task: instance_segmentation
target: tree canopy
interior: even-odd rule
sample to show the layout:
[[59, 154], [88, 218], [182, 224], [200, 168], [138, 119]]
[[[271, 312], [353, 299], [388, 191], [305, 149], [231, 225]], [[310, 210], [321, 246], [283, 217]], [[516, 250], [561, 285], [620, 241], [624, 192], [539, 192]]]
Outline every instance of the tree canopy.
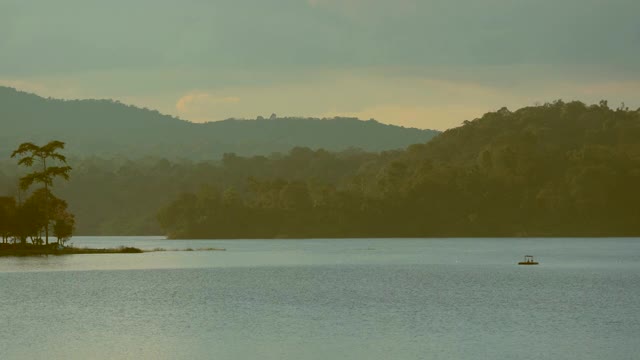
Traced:
[[606, 102], [589, 106], [579, 102], [556, 101], [542, 106], [528, 107], [513, 112], [503, 108], [444, 133], [428, 143], [410, 146], [406, 151], [380, 155], [360, 167], [356, 173], [340, 182], [319, 182], [309, 178], [300, 180], [281, 176], [264, 180], [249, 179], [244, 191], [231, 207], [223, 201], [222, 191], [209, 188], [180, 196], [160, 212], [159, 221], [169, 236], [182, 238], [363, 237], [517, 236], [640, 236], [640, 136], [640, 112], [621, 107], [611, 110]]
[[[75, 224], [73, 215], [67, 211], [67, 202], [54, 196], [51, 191], [55, 178], [61, 178], [68, 181], [71, 167], [66, 165], [67, 158], [58, 151], [63, 150], [66, 143], [54, 140], [42, 146], [36, 145], [30, 142], [23, 143], [11, 153], [12, 158], [19, 157], [18, 165], [36, 169], [20, 177], [19, 186], [22, 191], [27, 191], [33, 185], [37, 183], [43, 186], [32, 192], [30, 196], [22, 203], [10, 197], [4, 198], [0, 203], [0, 231], [3, 235], [3, 242], [7, 241], [10, 236], [23, 243], [30, 237], [34, 244], [39, 244], [41, 240], [41, 232], [45, 234], [45, 244], [49, 245], [49, 233], [51, 221], [55, 224], [54, 231], [59, 243], [70, 238]], [[64, 164], [63, 166], [52, 166], [56, 162]]]
[[[94, 157], [70, 160], [75, 174], [69, 182], [54, 181], [57, 193], [68, 201], [70, 210], [76, 214], [77, 233], [87, 235], [150, 235], [167, 234], [173, 237], [219, 238], [257, 237], [307, 237], [486, 236], [640, 236], [640, 111], [623, 107], [612, 108], [605, 102], [589, 105], [579, 102], [558, 101], [513, 111], [503, 108], [449, 130], [426, 143], [417, 143], [405, 149], [373, 153], [355, 149], [338, 152], [298, 147], [284, 153], [249, 156], [227, 153], [218, 161], [171, 160], [159, 158], [138, 159]], [[15, 191], [16, 170], [5, 165], [0, 175], [0, 190]]]
[[70, 144], [66, 150], [69, 155], [110, 157], [123, 156], [133, 160], [148, 156], [163, 157], [173, 161], [180, 159], [201, 160], [217, 160], [225, 153], [234, 153], [245, 156], [266, 155], [275, 152], [285, 152], [297, 146], [326, 149], [332, 151], [341, 151], [353, 146], [370, 151], [380, 151], [403, 148], [413, 143], [425, 142], [437, 135], [438, 131], [417, 129], [383, 124], [376, 121], [342, 117], [326, 118], [279, 117], [274, 114], [269, 118], [245, 119], [229, 119], [204, 123], [194, 123], [163, 114], [157, 111], [123, 104], [113, 100], [63, 100], [41, 97], [0, 86], [0, 118], [2, 122], [2, 131], [0, 135], [0, 153], [10, 152], [22, 142], [27, 141], [39, 143], [55, 138]]

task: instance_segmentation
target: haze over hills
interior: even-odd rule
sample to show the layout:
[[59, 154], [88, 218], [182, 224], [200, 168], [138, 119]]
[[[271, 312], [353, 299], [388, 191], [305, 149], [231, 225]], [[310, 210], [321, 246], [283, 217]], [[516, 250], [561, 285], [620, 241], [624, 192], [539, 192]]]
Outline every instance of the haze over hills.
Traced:
[[296, 146], [302, 146], [337, 151], [349, 148], [360, 148], [367, 151], [380, 151], [403, 148], [409, 145], [428, 141], [440, 132], [432, 130], [424, 130], [383, 124], [374, 120], [364, 121], [352, 118], [335, 118], [329, 119], [260, 117], [256, 120], [244, 120], [230, 119], [222, 121], [205, 123], [192, 123], [148, 109], [143, 109], [111, 100], [64, 100], [45, 98], [6, 87], [0, 87], [0, 152], [8, 155], [20, 142], [29, 141], [40, 143], [55, 139], [67, 142], [68, 154], [83, 156], [90, 155], [139, 157], [152, 156], [193, 159], [218, 159], [225, 153], [235, 153], [239, 155], [264, 155], [276, 152], [285, 152]]
[[[188, 161], [152, 158], [138, 159], [89, 157], [74, 159], [71, 180], [55, 183], [55, 194], [68, 201], [70, 210], [77, 215], [77, 235], [166, 235], [185, 238], [358, 237], [588, 236], [638, 236], [640, 229], [640, 112], [623, 106], [611, 108], [605, 100], [595, 104], [557, 101], [511, 111], [505, 108], [489, 113], [443, 133], [427, 143], [417, 143], [402, 150], [373, 153], [351, 150], [336, 152], [299, 147], [275, 156], [255, 156], [223, 155], [221, 161]], [[12, 159], [6, 159], [0, 170], [0, 195], [19, 197], [18, 179], [23, 173]]]

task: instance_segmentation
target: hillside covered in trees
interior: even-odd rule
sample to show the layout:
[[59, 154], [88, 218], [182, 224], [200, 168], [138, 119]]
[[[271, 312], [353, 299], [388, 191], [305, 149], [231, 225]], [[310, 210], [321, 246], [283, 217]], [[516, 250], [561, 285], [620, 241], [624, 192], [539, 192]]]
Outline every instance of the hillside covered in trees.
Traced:
[[[157, 158], [138, 159], [89, 157], [69, 160], [75, 172], [69, 183], [56, 184], [57, 193], [68, 201], [70, 209], [76, 214], [77, 234], [127, 235], [164, 234], [176, 238], [366, 237], [495, 236], [640, 236], [640, 111], [609, 107], [605, 101], [595, 105], [557, 101], [552, 103], [510, 111], [503, 108], [445, 132], [429, 142], [415, 144], [405, 149], [375, 153], [353, 150], [334, 152], [298, 147], [283, 154], [244, 156], [228, 153], [219, 161], [180, 161]], [[14, 196], [18, 171], [4, 164], [0, 173], [0, 191]]]
[[413, 145], [405, 151], [378, 156], [363, 164], [355, 174], [340, 182], [319, 181], [279, 176], [248, 180], [242, 187], [218, 188], [212, 185], [197, 192], [182, 194], [159, 213], [159, 221], [168, 235], [175, 238], [366, 237], [400, 237], [557, 236], [640, 236], [640, 110], [632, 111], [626, 108], [611, 109], [606, 102], [589, 106], [581, 102], [558, 102], [511, 111], [504, 108], [446, 132], [427, 144]]
[[415, 129], [383, 124], [374, 120], [364, 121], [352, 118], [333, 118], [329, 119], [261, 117], [255, 120], [238, 120], [232, 119], [206, 123], [193, 123], [162, 114], [156, 111], [134, 107], [110, 100], [61, 100], [41, 97], [0, 86], [0, 154], [7, 154], [21, 142], [28, 141], [39, 143], [55, 138], [67, 143], [69, 155], [82, 157], [95, 155], [104, 157], [125, 156], [133, 159], [151, 156], [173, 159], [208, 160], [218, 159], [225, 153], [234, 153], [247, 156], [269, 154], [273, 152], [286, 152], [297, 146], [340, 151], [350, 148], [361, 148], [367, 151], [379, 151], [403, 148], [413, 143], [425, 142], [437, 135], [438, 131]]
[[[95, 157], [68, 159], [74, 170], [69, 182], [56, 183], [57, 194], [67, 200], [76, 217], [77, 235], [160, 235], [162, 231], [157, 220], [157, 211], [182, 193], [196, 192], [212, 186], [222, 189], [233, 188], [245, 193], [248, 177], [265, 178], [283, 178], [339, 184], [347, 183], [365, 164], [377, 161], [382, 155], [355, 150], [350, 150], [337, 153], [298, 147], [285, 154], [274, 154], [267, 156], [241, 157], [231, 153], [224, 155], [222, 161], [171, 161], [159, 158], [146, 158], [133, 161], [126, 158], [108, 158]], [[22, 173], [12, 160], [0, 162], [0, 194], [4, 194], [19, 197], [17, 182]]]

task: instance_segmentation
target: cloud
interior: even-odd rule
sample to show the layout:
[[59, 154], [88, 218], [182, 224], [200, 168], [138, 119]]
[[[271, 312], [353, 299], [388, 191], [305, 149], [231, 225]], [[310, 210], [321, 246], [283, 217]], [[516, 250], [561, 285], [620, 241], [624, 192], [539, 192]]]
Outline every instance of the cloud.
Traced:
[[[240, 84], [191, 92], [181, 96], [174, 106], [180, 117], [196, 122], [218, 120], [232, 117], [241, 118], [254, 118], [259, 115], [266, 116], [274, 112], [283, 116], [322, 117], [345, 116], [366, 119], [373, 118], [381, 122], [413, 127], [443, 129], [459, 125], [463, 120], [472, 119], [488, 111], [519, 104], [528, 105], [527, 99], [510, 93], [502, 87], [477, 81], [434, 77], [433, 74], [399, 73], [393, 69], [374, 69], [343, 71], [317, 71], [290, 77], [281, 76], [279, 82], [259, 84]], [[239, 97], [220, 96], [229, 93], [239, 95]], [[242, 100], [242, 106], [237, 106], [240, 96]]]
[[206, 92], [191, 92], [178, 99], [175, 107], [179, 114], [184, 115], [195, 121], [205, 121], [216, 120], [215, 115], [220, 113], [223, 110], [240, 102], [240, 98], [233, 96], [218, 96], [214, 94]]
[[489, 111], [496, 110], [489, 107], [475, 104], [445, 105], [399, 105], [387, 104], [389, 105], [374, 106], [363, 109], [359, 111], [349, 112], [330, 112], [323, 115], [323, 117], [355, 117], [361, 119], [375, 119], [383, 122], [406, 127], [438, 129], [443, 130], [460, 125], [465, 120], [471, 120], [480, 116]]
[[[75, 0], [0, 0], [0, 77], [53, 76], [57, 74], [108, 71], [157, 71], [201, 68], [213, 72], [221, 70], [285, 70], [321, 67], [339, 69], [373, 66], [496, 65], [530, 63], [560, 65], [588, 64], [605, 67], [625, 66], [636, 73], [640, 55], [637, 14], [640, 10], [640, 0], [541, 0], [537, 1], [477, 0], [245, 0], [187, 1], [188, 7], [181, 2], [146, 0], [79, 1]], [[203, 88], [196, 83], [183, 90]], [[117, 19], [118, 26], [113, 27], [113, 19]], [[125, 87], [139, 85], [129, 82]]]
[[183, 71], [149, 69], [145, 71], [63, 74], [53, 77], [31, 77], [22, 79], [0, 78], [0, 83], [49, 97], [72, 99], [83, 98], [110, 98], [141, 107], [147, 107], [194, 122], [216, 121], [233, 117], [250, 119], [275, 113], [282, 116], [322, 117], [345, 116], [367, 119], [372, 118], [384, 123], [423, 128], [446, 129], [505, 106], [511, 109], [561, 99], [566, 101], [579, 100], [592, 104], [606, 98], [612, 104], [624, 103], [632, 109], [639, 108], [640, 75], [622, 70], [613, 70], [603, 67], [519, 65], [515, 66], [370, 67], [345, 70], [337, 69], [288, 70], [219, 72], [195, 68]]
[[216, 97], [208, 93], [196, 92], [185, 95], [178, 100], [176, 104], [176, 109], [179, 111], [187, 111], [189, 107], [196, 105], [205, 104], [225, 104], [236, 103], [240, 102], [240, 98], [236, 97]]

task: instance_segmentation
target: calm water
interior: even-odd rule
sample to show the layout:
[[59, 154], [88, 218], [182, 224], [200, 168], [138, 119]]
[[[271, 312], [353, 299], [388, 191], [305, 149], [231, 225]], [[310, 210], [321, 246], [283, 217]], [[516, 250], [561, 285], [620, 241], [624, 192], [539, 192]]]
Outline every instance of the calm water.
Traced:
[[[220, 247], [228, 249], [223, 252], [206, 251], [26, 258], [0, 258], [0, 359], [491, 359], [640, 359], [640, 239], [522, 239], [358, 240], [168, 241], [157, 238], [74, 238], [75, 245], [96, 247], [131, 246], [173, 249]], [[534, 254], [542, 265], [533, 268], [514, 265], [524, 254]]]

